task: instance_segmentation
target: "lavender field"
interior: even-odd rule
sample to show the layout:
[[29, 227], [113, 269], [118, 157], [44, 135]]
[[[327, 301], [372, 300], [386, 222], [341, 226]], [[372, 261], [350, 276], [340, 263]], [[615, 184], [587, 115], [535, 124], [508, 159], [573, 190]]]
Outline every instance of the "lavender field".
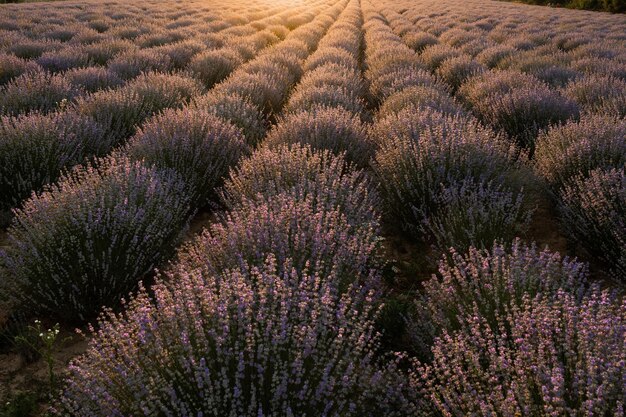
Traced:
[[390, 417], [429, 416], [624, 416], [626, 405], [626, 63], [626, 15], [559, 9], [487, 0], [305, 0], [87, 1], [0, 5], [0, 416]]

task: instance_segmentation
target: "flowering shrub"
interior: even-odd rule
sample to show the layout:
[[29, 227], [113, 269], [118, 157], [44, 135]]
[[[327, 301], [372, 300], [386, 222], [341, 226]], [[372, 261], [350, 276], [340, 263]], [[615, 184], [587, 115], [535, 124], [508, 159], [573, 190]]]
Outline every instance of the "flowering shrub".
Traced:
[[42, 55], [44, 52], [58, 50], [61, 46], [60, 42], [47, 39], [42, 39], [40, 40], [26, 40], [15, 43], [7, 47], [7, 52], [11, 53], [20, 58], [25, 59], [35, 59]]
[[279, 144], [298, 144], [309, 145], [315, 149], [327, 149], [336, 154], [344, 152], [347, 160], [363, 167], [367, 165], [373, 153], [373, 145], [368, 136], [366, 127], [358, 116], [342, 108], [331, 108], [317, 107], [310, 111], [304, 111], [284, 116], [276, 126], [268, 135], [265, 142], [268, 146], [275, 146]]
[[327, 64], [306, 73], [302, 78], [297, 86], [296, 91], [304, 91], [318, 87], [325, 86], [334, 86], [340, 88], [344, 88], [351, 93], [362, 96], [365, 95], [366, 91], [361, 73], [352, 68], [348, 68], [335, 64]]
[[409, 414], [402, 392], [406, 387], [393, 364], [379, 365], [374, 354], [379, 344], [379, 336], [374, 330], [374, 321], [378, 314], [371, 294], [360, 292], [350, 295], [338, 295], [332, 278], [312, 268], [299, 274], [287, 264], [282, 272], [279, 262], [270, 257], [260, 266], [244, 272], [236, 270], [214, 275], [188, 271], [179, 274], [171, 284], [161, 282], [154, 287], [153, 301], [144, 290], [132, 301], [124, 315], [115, 316], [111, 313], [101, 319], [86, 354], [73, 362], [60, 405], [69, 414], [80, 416], [123, 415], [151, 415], [163, 412], [175, 415], [240, 416], [279, 415], [370, 416], [404, 416]]
[[467, 326], [472, 317], [477, 315], [487, 322], [492, 329], [497, 329], [499, 325], [498, 319], [512, 308], [522, 306], [525, 295], [532, 298], [538, 295], [548, 298], [553, 298], [560, 288], [579, 297], [583, 295], [588, 274], [586, 264], [564, 258], [558, 253], [546, 249], [539, 251], [534, 244], [528, 246], [516, 238], [511, 245], [495, 242], [491, 249], [478, 249], [471, 246], [465, 254], [451, 248], [448, 256], [440, 261], [438, 272], [429, 280], [424, 283], [424, 292], [416, 302], [414, 315], [410, 324], [412, 338], [423, 355], [429, 356], [436, 353], [434, 347], [431, 353], [430, 348], [438, 335], [452, 333]]
[[533, 210], [525, 207], [523, 191], [517, 193], [498, 184], [479, 182], [470, 179], [442, 187], [441, 191], [433, 197], [434, 206], [438, 209], [428, 212], [420, 208], [415, 209], [424, 219], [420, 228], [423, 234], [428, 237], [439, 252], [446, 253], [450, 247], [460, 252], [466, 252], [470, 247], [485, 248], [496, 240], [509, 241], [525, 232], [529, 225]]
[[91, 63], [88, 54], [83, 51], [81, 47], [72, 46], [56, 51], [44, 52], [36, 61], [42, 68], [53, 73], [65, 71], [69, 69], [83, 67], [88, 67]]
[[139, 280], [170, 254], [186, 224], [189, 211], [189, 198], [183, 193], [184, 185], [180, 179], [171, 173], [162, 173], [126, 159], [110, 159], [76, 170], [62, 177], [58, 185], [52, 185], [40, 195], [35, 195], [24, 203], [23, 208], [15, 210], [15, 220], [9, 231], [10, 244], [0, 257], [8, 272], [2, 286], [8, 288], [7, 295], [17, 301], [22, 308], [72, 321], [95, 317], [102, 305], [117, 306], [120, 298], [136, 287]]
[[389, 211], [405, 230], [417, 235], [424, 216], [439, 209], [436, 198], [443, 186], [470, 178], [480, 181], [495, 181], [496, 185], [502, 183], [517, 168], [515, 148], [502, 138], [472, 119], [456, 116], [452, 117], [430, 110], [417, 111], [411, 107], [401, 112], [381, 120], [373, 125], [371, 136], [380, 145], [373, 162], [373, 168], [381, 184], [381, 189], [386, 199]]
[[131, 136], [138, 125], [153, 114], [166, 108], [182, 106], [193, 97], [199, 95], [202, 91], [202, 87], [196, 80], [182, 76], [154, 73], [147, 73], [138, 77], [117, 90], [108, 90], [100, 91], [81, 99], [77, 103], [77, 110], [92, 117], [107, 128], [114, 137], [121, 141]]
[[341, 108], [354, 114], [359, 115], [364, 112], [364, 102], [360, 95], [341, 86], [324, 85], [305, 89], [300, 87], [292, 94], [286, 107], [289, 112], [299, 113], [305, 111], [315, 111], [316, 108], [322, 107]]
[[590, 75], [581, 78], [572, 82], [565, 87], [563, 93], [565, 96], [577, 102], [582, 109], [595, 113], [606, 114], [608, 113], [617, 117], [626, 117], [626, 80], [622, 80], [611, 76]]
[[403, 36], [403, 40], [407, 45], [418, 53], [422, 51], [426, 48], [432, 45], [436, 45], [439, 41], [438, 41], [437, 37], [425, 32], [409, 32]]
[[106, 65], [111, 59], [120, 54], [136, 49], [136, 46], [131, 41], [120, 39], [110, 39], [108, 40], [98, 42], [83, 46], [84, 51], [92, 62], [97, 65]]
[[130, 141], [126, 151], [130, 158], [143, 161], [160, 169], [171, 169], [177, 172], [186, 183], [188, 193], [194, 206], [202, 206], [215, 196], [214, 190], [228, 173], [229, 168], [235, 165], [241, 157], [248, 152], [248, 147], [240, 130], [228, 122], [202, 110], [186, 109], [170, 109], [150, 119], [139, 128], [137, 133]]
[[0, 108], [2, 113], [10, 115], [16, 115], [35, 111], [46, 113], [54, 110], [58, 108], [60, 104], [74, 99], [80, 95], [81, 91], [73, 86], [61, 75], [53, 75], [41, 72], [24, 73], [24, 74], [15, 78], [0, 89]]
[[592, 116], [583, 116], [579, 122], [570, 122], [562, 126], [552, 128], [539, 136], [534, 158], [536, 168], [539, 173], [555, 191], [559, 190], [571, 179], [580, 175], [587, 177], [590, 171], [599, 168], [608, 168], [624, 166], [626, 162], [626, 121], [600, 115]]
[[174, 70], [182, 70], [188, 67], [193, 58], [199, 53], [205, 49], [205, 46], [200, 42], [196, 40], [187, 40], [157, 47], [156, 50], [162, 52], [170, 58], [171, 66]]
[[268, 123], [263, 113], [247, 99], [237, 94], [215, 93], [211, 93], [213, 92], [197, 97], [193, 100], [191, 106], [203, 111], [208, 112], [230, 122], [241, 130], [246, 140], [251, 146], [255, 146], [265, 135], [268, 127]]
[[462, 53], [455, 48], [444, 44], [440, 43], [426, 47], [420, 54], [420, 59], [428, 69], [428, 70], [433, 71], [437, 70], [442, 63], [447, 60], [452, 58], [463, 57]]
[[226, 80], [225, 84], [218, 86], [217, 92], [224, 95], [238, 94], [250, 100], [250, 102], [267, 113], [270, 113], [281, 108], [286, 98], [285, 86], [281, 84], [279, 80], [268, 74], [255, 73], [251, 74], [238, 74], [236, 78], [232, 77]]
[[103, 129], [90, 118], [69, 112], [59, 114], [43, 115], [37, 113], [15, 117], [3, 116], [0, 121], [0, 209], [5, 210], [16, 206], [34, 191], [40, 191], [45, 184], [55, 181], [60, 175], [63, 168], [82, 162], [85, 157], [102, 154], [108, 147], [108, 139]]
[[561, 87], [566, 85], [581, 74], [577, 71], [569, 67], [570, 58], [565, 54], [556, 48], [550, 46], [543, 50], [535, 49], [510, 55], [504, 59], [498, 64], [498, 68], [518, 71], [535, 76], [538, 79], [553, 87]]
[[196, 55], [191, 61], [188, 67], [195, 77], [202, 81], [205, 86], [209, 88], [226, 78], [236, 67], [242, 63], [242, 57], [234, 50], [227, 48], [220, 48], [222, 49], [210, 50]]
[[117, 55], [108, 62], [108, 68], [123, 79], [127, 80], [132, 79], [140, 75], [141, 73], [154, 71], [157, 72], [167, 72], [170, 68], [171, 62], [170, 57], [163, 53], [148, 49], [134, 49]]
[[440, 412], [452, 415], [597, 415], [609, 416], [623, 414], [623, 399], [626, 394], [623, 382], [625, 375], [623, 360], [626, 350], [624, 340], [626, 329], [626, 302], [616, 300], [606, 292], [595, 292], [581, 302], [567, 292], [558, 292], [555, 297], [525, 297], [520, 306], [514, 306], [498, 314], [496, 327], [478, 314], [471, 315], [461, 330], [450, 334], [446, 333], [437, 340], [433, 348], [434, 359], [432, 365], [416, 366], [413, 382], [417, 390], [425, 389]]
[[485, 67], [469, 57], [464, 55], [454, 57], [444, 60], [434, 73], [451, 87], [452, 91], [456, 91], [467, 79], [478, 74], [480, 74], [486, 71]]
[[579, 110], [576, 103], [558, 94], [530, 75], [524, 75], [518, 72], [508, 71], [494, 71], [472, 78], [459, 89], [459, 94], [472, 108], [477, 115], [485, 122], [496, 128], [501, 129], [513, 138], [521, 145], [532, 150], [534, 146], [534, 141], [539, 132], [553, 124], [563, 123], [570, 119], [577, 119]]
[[476, 56], [476, 60], [480, 63], [484, 65], [489, 68], [493, 68], [497, 66], [501, 61], [510, 56], [514, 55], [517, 51], [516, 49], [510, 46], [506, 45], [496, 45], [485, 49]]
[[116, 88], [120, 86], [125, 82], [114, 73], [102, 67], [87, 67], [85, 68], [79, 68], [68, 71], [64, 73], [64, 76], [72, 86], [83, 90], [90, 93], [101, 90], [112, 88]]
[[356, 60], [354, 56], [342, 48], [332, 47], [327, 47], [314, 53], [305, 63], [303, 69], [305, 71], [311, 71], [323, 66], [330, 64], [334, 64], [348, 68], [352, 68]]
[[591, 252], [607, 262], [606, 268], [618, 279], [623, 280], [626, 275], [626, 175], [623, 165], [614, 169], [598, 169], [590, 172], [588, 179], [581, 176], [573, 179], [569, 184], [565, 185], [561, 195], [561, 209], [562, 217], [567, 233]]
[[14, 78], [19, 76], [25, 73], [41, 71], [41, 67], [36, 63], [32, 61], [28, 61], [9, 54], [0, 53], [0, 85], [5, 84]]
[[292, 144], [294, 145], [280, 145], [275, 148], [262, 147], [249, 158], [245, 159], [232, 171], [224, 186], [223, 201], [231, 210], [247, 201], [264, 201], [272, 199], [281, 194], [288, 194], [298, 200], [311, 198], [316, 207], [325, 210], [339, 209], [347, 218], [348, 222], [354, 226], [368, 223], [374, 225], [378, 222], [378, 209], [380, 205], [377, 193], [363, 171], [353, 169], [341, 155], [336, 156], [327, 150], [315, 150], [306, 145]]
[[389, 96], [378, 109], [378, 117], [381, 119], [391, 115], [396, 114], [409, 107], [413, 107], [417, 109], [431, 109], [447, 115], [453, 115], [457, 114], [461, 115], [466, 114], [460, 103], [450, 96], [439, 89], [427, 86], [413, 86], [404, 89]]
[[299, 271], [305, 270], [307, 266], [316, 270], [323, 280], [332, 275], [337, 280], [336, 285], [344, 289], [352, 282], [364, 280], [370, 285], [375, 285], [379, 276], [378, 268], [382, 263], [379, 230], [377, 218], [368, 223], [351, 224], [347, 215], [338, 207], [323, 208], [324, 200], [313, 195], [302, 198], [285, 194], [280, 194], [273, 198], [262, 201], [245, 201], [233, 211], [226, 215], [223, 222], [214, 224], [193, 242], [182, 249], [179, 254], [179, 263], [173, 267], [173, 271], [199, 269], [211, 274], [220, 273], [228, 269], [237, 268], [248, 269], [254, 266], [260, 266], [268, 255], [276, 256], [278, 267], [282, 270], [285, 260], [291, 259], [292, 267]]

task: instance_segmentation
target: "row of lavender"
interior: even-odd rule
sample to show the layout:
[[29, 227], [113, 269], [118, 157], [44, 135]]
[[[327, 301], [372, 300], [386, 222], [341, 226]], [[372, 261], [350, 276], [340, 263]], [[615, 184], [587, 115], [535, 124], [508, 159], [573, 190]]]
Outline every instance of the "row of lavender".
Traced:
[[[3, 20], [2, 54], [0, 100], [2, 104], [1, 134], [0, 210], [6, 211], [17, 206], [34, 191], [39, 192], [44, 185], [57, 180], [63, 169], [107, 154], [133, 134], [137, 126], [151, 115], [169, 107], [179, 107], [226, 77], [236, 68], [266, 48], [283, 40], [289, 31], [313, 19], [314, 5], [291, 8], [263, 7], [257, 12], [250, 12], [250, 18], [227, 16], [222, 20], [212, 13], [186, 9], [172, 11], [161, 7], [148, 8], [152, 12], [139, 15], [140, 10], [124, 14], [99, 10], [91, 3], [62, 6], [48, 17], [28, 16], [29, 9], [16, 8], [16, 21], [25, 24], [15, 25], [7, 19]], [[89, 29], [93, 36], [85, 37], [83, 32], [95, 21], [100, 31]], [[76, 23], [59, 26], [60, 14]], [[66, 34], [53, 42], [57, 30]], [[129, 26], [133, 18], [144, 23]], [[154, 30], [161, 23], [166, 29]]]
[[[531, 170], [546, 183], [560, 214], [563, 228], [572, 240], [606, 263], [608, 272], [620, 281], [626, 277], [626, 214], [624, 210], [626, 156], [626, 51], [623, 41], [624, 20], [619, 17], [604, 15], [589, 20], [587, 12], [555, 12], [532, 23], [522, 23], [524, 17], [535, 17], [535, 9], [516, 6], [506, 6], [518, 12], [500, 19], [501, 10], [491, 4], [480, 8], [452, 2], [437, 6], [429, 1], [399, 12], [401, 3], [382, 10], [397, 35], [419, 54], [418, 68], [430, 72], [446, 85], [466, 110], [472, 113], [484, 124], [507, 136], [529, 153]], [[421, 92], [411, 99], [417, 105], [432, 98]], [[585, 30], [576, 34], [564, 31], [577, 24]]]

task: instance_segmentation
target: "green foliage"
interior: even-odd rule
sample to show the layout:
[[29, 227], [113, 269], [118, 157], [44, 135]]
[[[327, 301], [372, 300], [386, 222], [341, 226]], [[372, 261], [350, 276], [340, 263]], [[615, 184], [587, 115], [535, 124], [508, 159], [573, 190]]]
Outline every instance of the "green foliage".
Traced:
[[[0, 405], [0, 417], [28, 417], [34, 415], [38, 407], [38, 400], [39, 398], [37, 394], [33, 392], [23, 392], [18, 394], [5, 403]], [[0, 0], [1, 2], [5, 0]]]
[[520, 0], [521, 2], [529, 4], [540, 5], [564, 7], [576, 9], [602, 11], [616, 13], [622, 13], [626, 12], [626, 0]]

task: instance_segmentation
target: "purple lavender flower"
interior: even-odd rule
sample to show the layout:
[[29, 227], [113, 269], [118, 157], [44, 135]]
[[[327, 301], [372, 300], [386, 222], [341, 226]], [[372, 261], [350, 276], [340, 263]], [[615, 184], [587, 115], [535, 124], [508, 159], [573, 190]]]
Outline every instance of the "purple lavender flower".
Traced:
[[170, 255], [186, 225], [189, 213], [189, 199], [184, 192], [184, 184], [178, 176], [170, 172], [158, 172], [141, 164], [120, 157], [105, 159], [93, 165], [79, 168], [63, 176], [58, 184], [52, 185], [39, 195], [35, 195], [24, 203], [23, 208], [15, 210], [15, 220], [9, 230], [10, 246], [0, 255], [7, 272], [2, 283], [7, 295], [16, 301], [21, 308], [73, 321], [95, 317], [103, 305], [114, 306], [119, 304], [120, 298], [136, 287], [139, 280]]

